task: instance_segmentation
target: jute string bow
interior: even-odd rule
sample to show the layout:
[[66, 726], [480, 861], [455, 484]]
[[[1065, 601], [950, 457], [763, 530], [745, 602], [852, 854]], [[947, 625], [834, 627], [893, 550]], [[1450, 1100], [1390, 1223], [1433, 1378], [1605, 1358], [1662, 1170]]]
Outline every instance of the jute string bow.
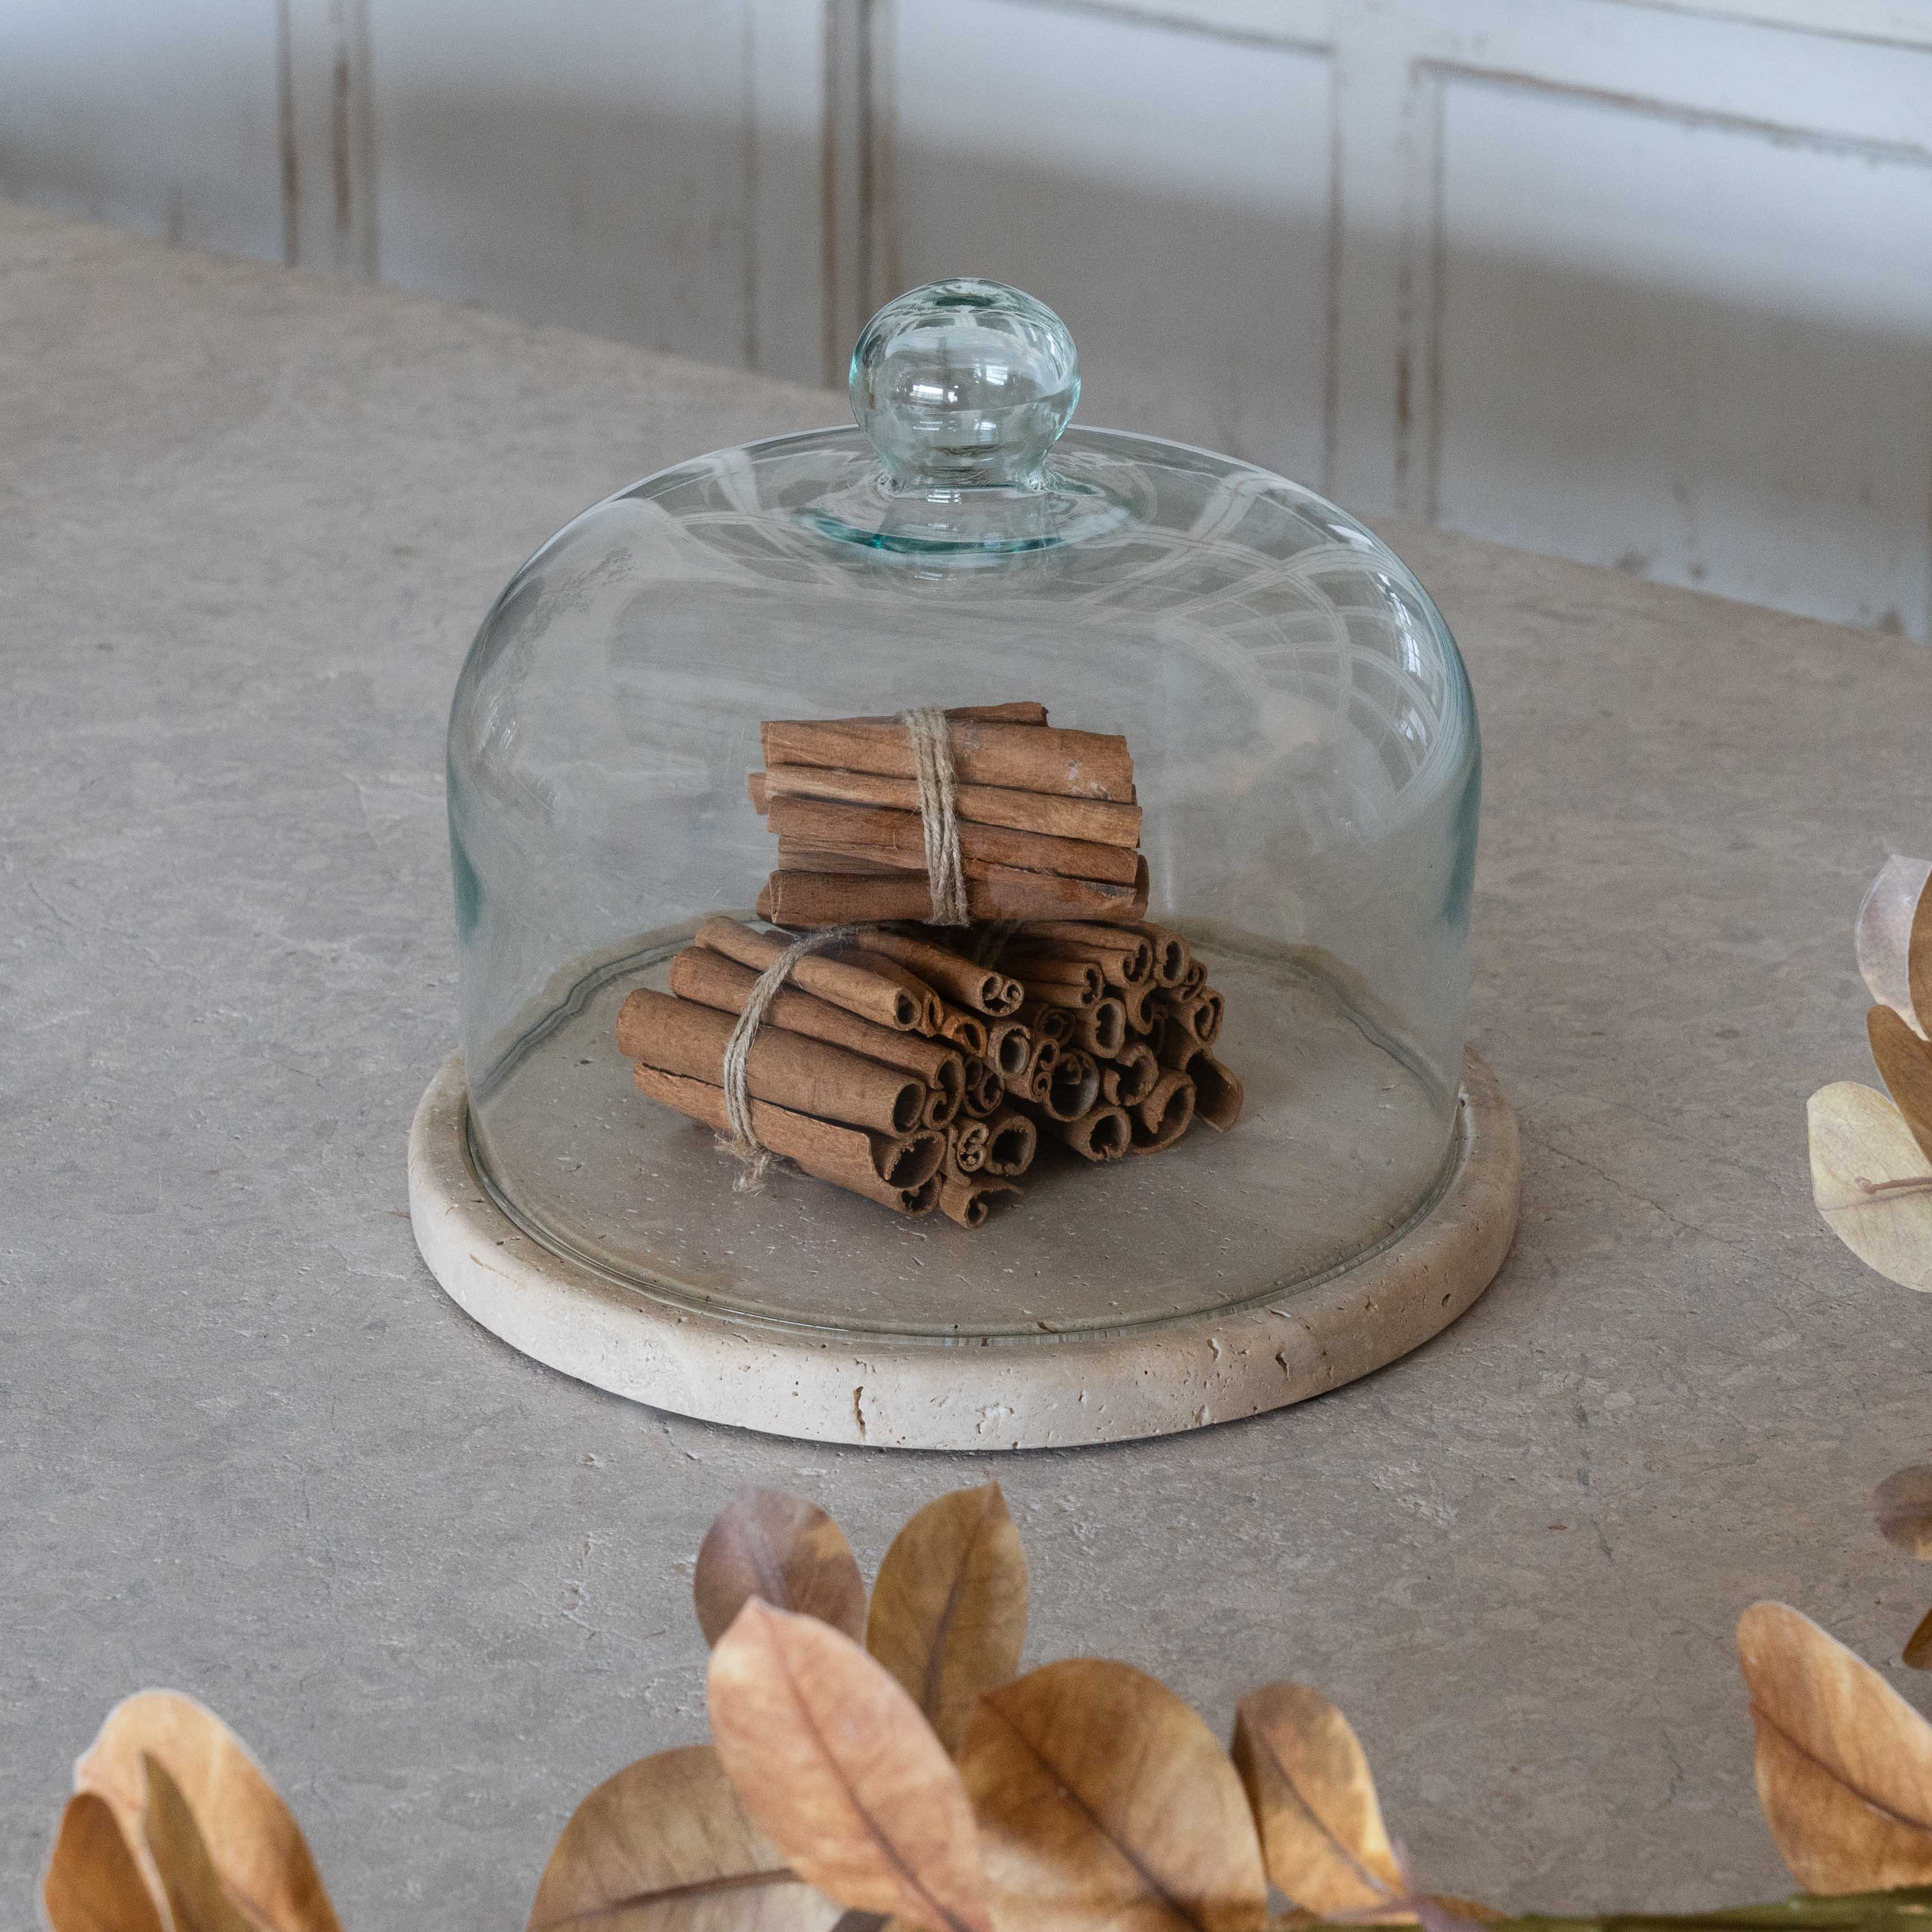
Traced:
[[[901, 713], [911, 748], [918, 791], [933, 925], [962, 927], [970, 922], [957, 814], [957, 786], [948, 722], [942, 706], [922, 706]], [[759, 976], [728, 1041], [722, 1064], [722, 1082], [730, 1136], [720, 1137], [719, 1145], [739, 1159], [741, 1170], [733, 1185], [736, 1191], [755, 1191], [764, 1186], [773, 1156], [758, 1140], [753, 1124], [747, 1062], [750, 1048], [772, 1001], [800, 961], [813, 954], [844, 946], [864, 936], [868, 927], [853, 924], [821, 928], [796, 939]]]

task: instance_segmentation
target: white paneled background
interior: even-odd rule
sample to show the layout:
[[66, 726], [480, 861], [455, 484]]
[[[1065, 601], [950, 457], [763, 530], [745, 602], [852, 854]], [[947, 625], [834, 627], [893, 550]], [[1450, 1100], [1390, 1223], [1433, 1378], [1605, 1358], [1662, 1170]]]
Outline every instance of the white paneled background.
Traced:
[[808, 380], [836, 380], [863, 316], [899, 287], [951, 272], [985, 273], [1028, 286], [1066, 315], [1082, 350], [1086, 417], [1233, 449], [1294, 474], [1351, 504], [1924, 640], [1932, 628], [1932, 0], [0, 0], [0, 193], [186, 241], [302, 263]]

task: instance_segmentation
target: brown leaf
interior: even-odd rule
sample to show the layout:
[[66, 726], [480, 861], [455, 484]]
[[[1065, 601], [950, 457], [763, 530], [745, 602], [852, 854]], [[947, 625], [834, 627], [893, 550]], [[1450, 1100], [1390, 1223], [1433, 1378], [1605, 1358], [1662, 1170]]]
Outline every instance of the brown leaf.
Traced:
[[919, 1705], [944, 1746], [956, 1756], [974, 1703], [982, 1692], [1012, 1679], [1018, 1670], [1026, 1628], [1028, 1579], [1024, 1553], [997, 1482], [943, 1496], [919, 1511], [899, 1530], [875, 1579], [866, 1635], [866, 1646]]
[[176, 1932], [253, 1932], [249, 1923], [227, 1897], [194, 1816], [179, 1787], [156, 1756], [144, 1752], [142, 1760], [147, 1784], [147, 1801], [143, 1822], [144, 1841], [166, 1899]]
[[1760, 1798], [1779, 1851], [1798, 1882], [1809, 1892], [1840, 1893], [1932, 1883], [1932, 1727], [1862, 1660], [1798, 1612], [1780, 1603], [1760, 1602], [1746, 1610], [1737, 1628], [1739, 1654], [1756, 1734], [1756, 1774]]
[[1932, 1670], [1932, 1610], [1929, 1610], [1906, 1641], [1901, 1654], [1901, 1660], [1911, 1668], [1921, 1670]]
[[1372, 1910], [1402, 1896], [1406, 1886], [1385, 1828], [1364, 1753], [1342, 1714], [1313, 1690], [1300, 1684], [1276, 1682], [1249, 1694], [1238, 1707], [1232, 1755], [1258, 1823], [1268, 1876], [1294, 1903], [1324, 1916]]
[[1894, 1282], [1922, 1292], [1932, 1290], [1932, 1166], [1898, 1108], [1887, 1096], [1857, 1082], [1838, 1082], [1817, 1090], [1808, 1103], [1807, 1118], [1814, 1201], [1827, 1224], [1862, 1262]]
[[970, 1724], [960, 1766], [984, 1834], [993, 1913], [1000, 1932], [1111, 1928], [1125, 1932], [1248, 1932], [1264, 1918], [1266, 1885], [1255, 1826], [1235, 1768], [1198, 1715], [1159, 1682], [1124, 1664], [1082, 1658], [1051, 1664], [982, 1696]]
[[130, 1844], [141, 1842], [147, 1792], [142, 1756], [150, 1754], [161, 1764], [194, 1814], [226, 1893], [250, 1922], [269, 1932], [340, 1932], [302, 1832], [283, 1801], [237, 1737], [216, 1717], [192, 1699], [170, 1690], [147, 1690], [130, 1697], [111, 1712], [95, 1741], [74, 1767], [75, 1788], [104, 1797]]
[[1932, 1465], [1916, 1465], [1898, 1470], [1878, 1484], [1872, 1495], [1877, 1526], [1886, 1540], [1922, 1561], [1932, 1561]]
[[83, 1792], [68, 1799], [42, 1883], [42, 1903], [51, 1932], [164, 1932], [163, 1919], [110, 1807], [98, 1794]]
[[937, 1932], [989, 1932], [979, 1836], [959, 1775], [916, 1707], [889, 1672], [846, 1636], [812, 1616], [778, 1610], [752, 1598], [713, 1648], [706, 1690], [717, 1754], [753, 1820], [784, 1852], [800, 1876], [845, 1906], [896, 1916]]
[[699, 1551], [694, 1580], [694, 1595], [698, 1619], [708, 1644], [716, 1645], [748, 1599], [756, 1597], [776, 1608], [816, 1618], [858, 1641], [864, 1635], [866, 1592], [845, 1535], [827, 1513], [807, 1502], [768, 1489], [742, 1490], [712, 1525]]
[[1922, 910], [1932, 872], [1927, 862], [1895, 856], [1888, 859], [1875, 878], [1860, 908], [1854, 932], [1858, 965], [1874, 1001], [1890, 1006], [1916, 1026], [1910, 963], [1916, 912]]
[[1868, 1040], [1876, 1065], [1923, 1154], [1932, 1160], [1932, 1046], [1921, 1037], [1888, 1006], [1874, 1006], [1868, 1012]]
[[568, 1925], [582, 1932], [827, 1932], [839, 1916], [839, 1908], [799, 1880], [782, 1853], [752, 1826], [710, 1745], [668, 1750], [633, 1763], [593, 1790], [567, 1822], [542, 1874], [528, 1923], [529, 1932]]

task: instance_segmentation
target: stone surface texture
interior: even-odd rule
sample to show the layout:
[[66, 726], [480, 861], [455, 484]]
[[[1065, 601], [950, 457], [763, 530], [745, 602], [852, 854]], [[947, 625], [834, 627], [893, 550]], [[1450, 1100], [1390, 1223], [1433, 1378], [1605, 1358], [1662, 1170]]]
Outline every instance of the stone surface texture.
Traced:
[[1322, 1687], [1358, 1726], [1394, 1828], [1432, 1887], [1520, 1907], [1707, 1905], [1786, 1888], [1756, 1808], [1732, 1624], [1758, 1596], [1797, 1604], [1925, 1700], [1894, 1658], [1932, 1582], [1871, 1527], [1870, 1486], [1926, 1450], [1932, 1304], [1867, 1274], [1816, 1220], [1808, 1197], [1802, 1103], [1819, 1084], [1870, 1075], [1850, 928], [1864, 883], [1889, 849], [1925, 851], [1932, 661], [1910, 646], [1420, 531], [1388, 531], [1439, 599], [1469, 656], [1488, 752], [1472, 1033], [1522, 1123], [1524, 1216], [1512, 1259], [1470, 1314], [1414, 1356], [1335, 1395], [1256, 1420], [1146, 1444], [1030, 1455], [943, 1457], [800, 1445], [664, 1418], [542, 1369], [467, 1321], [418, 1262], [406, 1214], [404, 1140], [415, 1102], [453, 1042], [455, 993], [441, 796], [445, 706], [472, 628], [518, 561], [584, 502], [671, 459], [838, 416], [838, 400], [441, 305], [0, 212], [0, 572], [6, 622], [0, 733], [0, 1266], [5, 1286], [0, 1890], [22, 1918], [74, 1757], [118, 1696], [157, 1683], [200, 1694], [248, 1738], [296, 1807], [349, 1926], [518, 1927], [556, 1831], [578, 1797], [631, 1757], [702, 1736], [702, 1646], [687, 1603], [690, 1566], [707, 1521], [741, 1484], [782, 1485], [832, 1508], [869, 1567], [903, 1516], [946, 1486], [1000, 1478], [1034, 1562], [1033, 1660], [1100, 1651], [1159, 1672], [1224, 1730], [1244, 1688], [1280, 1676]]

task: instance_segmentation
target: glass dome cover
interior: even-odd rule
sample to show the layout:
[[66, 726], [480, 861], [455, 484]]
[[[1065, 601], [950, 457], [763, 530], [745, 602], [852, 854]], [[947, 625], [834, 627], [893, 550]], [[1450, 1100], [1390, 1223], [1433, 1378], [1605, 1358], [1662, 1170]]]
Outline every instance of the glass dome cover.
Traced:
[[[761, 1322], [935, 1342], [1035, 1343], [1279, 1300], [1388, 1246], [1429, 1211], [1454, 1165], [1480, 769], [1476, 715], [1456, 646], [1426, 593], [1381, 539], [1311, 491], [1234, 459], [1136, 434], [1068, 427], [1080, 390], [1073, 344], [1057, 316], [1017, 290], [963, 280], [914, 290], [875, 316], [854, 350], [850, 389], [856, 423], [716, 452], [658, 472], [585, 511], [523, 566], [486, 616], [458, 684], [448, 734], [448, 798], [472, 1160], [498, 1205], [539, 1243], [638, 1294]], [[662, 989], [700, 923], [722, 913], [751, 923], [778, 850], [748, 790], [770, 720], [892, 719], [912, 708], [1043, 705], [1051, 727], [1126, 741], [1148, 919], [1185, 937], [1226, 1004], [1215, 1053], [1246, 1084], [1246, 1108], [1233, 1132], [1192, 1130], [1157, 1160], [1048, 1160], [982, 1228], [900, 1214], [794, 1171], [742, 1190], [712, 1131], [640, 1094], [616, 1035], [618, 1010], [637, 988]]]

